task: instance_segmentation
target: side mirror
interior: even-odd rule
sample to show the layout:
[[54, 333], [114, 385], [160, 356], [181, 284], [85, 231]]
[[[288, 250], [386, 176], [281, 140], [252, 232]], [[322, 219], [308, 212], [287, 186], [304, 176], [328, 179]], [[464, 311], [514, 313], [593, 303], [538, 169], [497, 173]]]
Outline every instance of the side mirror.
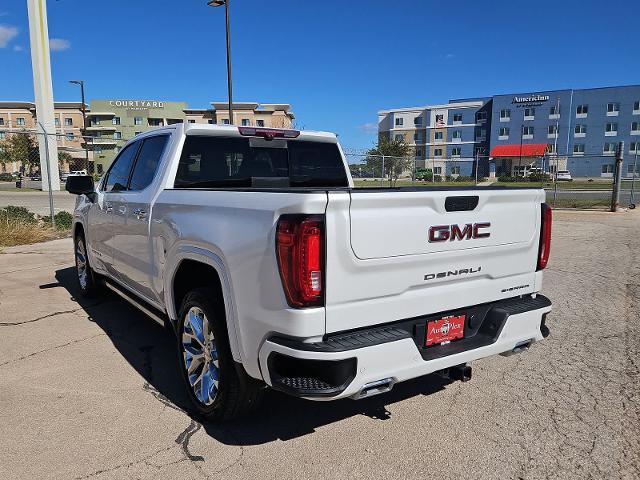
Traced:
[[95, 190], [93, 177], [89, 175], [71, 175], [67, 178], [66, 185], [66, 190], [70, 193], [78, 195], [88, 195], [95, 192]]

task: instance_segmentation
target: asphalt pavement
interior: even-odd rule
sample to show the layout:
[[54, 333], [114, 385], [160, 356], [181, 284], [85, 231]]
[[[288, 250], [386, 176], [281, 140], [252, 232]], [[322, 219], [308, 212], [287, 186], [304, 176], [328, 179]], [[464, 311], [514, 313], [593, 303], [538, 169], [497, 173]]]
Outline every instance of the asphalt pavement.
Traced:
[[300, 479], [356, 478], [521, 479], [640, 479], [640, 305], [638, 295], [640, 284], [640, 217], [639, 213], [556, 212], [550, 265], [545, 274], [544, 292], [555, 304], [547, 321], [552, 335], [519, 356], [490, 358], [474, 362], [472, 381], [448, 383], [435, 374], [397, 385], [391, 392], [365, 400], [313, 403], [269, 391], [261, 408], [248, 418], [225, 424], [201, 424], [184, 411], [185, 399], [178, 380], [173, 340], [162, 328], [113, 295], [85, 301], [78, 296], [70, 238], [32, 246], [7, 248], [0, 256], [0, 478], [105, 479], [241, 479], [285, 478]]

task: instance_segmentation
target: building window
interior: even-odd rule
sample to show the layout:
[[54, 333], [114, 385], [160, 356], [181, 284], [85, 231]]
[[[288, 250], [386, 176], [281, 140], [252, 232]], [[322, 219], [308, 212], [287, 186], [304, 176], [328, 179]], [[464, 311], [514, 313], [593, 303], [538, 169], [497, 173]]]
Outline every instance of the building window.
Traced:
[[476, 123], [481, 123], [486, 121], [487, 119], [487, 112], [485, 111], [478, 111], [480, 112], [476, 112]]
[[526, 107], [524, 111], [524, 119], [527, 120], [533, 120], [535, 117], [535, 108], [533, 107]]
[[72, 141], [74, 140], [75, 136], [73, 132], [68, 132], [70, 133], [66, 133], [66, 139]]
[[605, 128], [605, 136], [615, 136], [617, 135], [618, 125], [617, 123], [606, 123]]
[[395, 118], [395, 126], [403, 126], [403, 118]]
[[451, 153], [451, 154], [453, 157], [457, 157], [461, 156], [461, 147], [453, 147]]
[[505, 139], [508, 138], [510, 129], [508, 128], [510, 127], [502, 127], [500, 128], [499, 129], [499, 136], [501, 139]]
[[404, 136], [401, 134], [396, 134], [394, 138], [395, 141], [398, 142], [403, 142], [404, 140]]
[[417, 126], [422, 126], [422, 117], [415, 117], [414, 120], [414, 125]]
[[94, 152], [98, 154], [101, 154], [102, 152], [102, 147], [100, 146], [94, 146]]
[[414, 143], [419, 143], [421, 139], [421, 137], [420, 133], [414, 133], [413, 137], [414, 141]]
[[435, 132], [434, 137], [435, 140], [438, 141], [442, 141], [443, 139], [443, 132], [439, 131], [437, 132]]
[[[0, 140], [6, 139], [5, 138], [5, 133], [4, 131], [0, 131]], [[2, 150], [0, 147], [0, 152], [2, 152]]]
[[[55, 117], [54, 122], [56, 127], [59, 127], [60, 125], [60, 119], [57, 117]], [[0, 120], [2, 120], [1, 118]]]
[[479, 129], [476, 133], [476, 140], [480, 141], [484, 141], [486, 138], [486, 129], [482, 128], [484, 129]]
[[549, 125], [548, 128], [548, 135], [553, 135], [553, 136], [557, 135], [558, 131], [558, 126], [556, 125]]
[[5, 121], [4, 118], [0, 117], [0, 126], [1, 126], [5, 125]]
[[442, 167], [438, 166], [437, 166], [433, 168], [434, 175], [441, 175], [442, 171]]
[[454, 130], [452, 133], [452, 138], [455, 140], [461, 140], [462, 134], [463, 133], [459, 130]]
[[114, 132], [114, 139], [120, 139], [122, 138], [122, 134], [123, 133], [115, 131], [117, 132]]
[[636, 134], [634, 135], [640, 134], [640, 122], [632, 122], [631, 127], [631, 134]]
[[615, 143], [606, 143], [604, 144], [603, 153], [607, 155], [612, 155], [615, 153], [616, 145]]
[[194, 124], [196, 123], [194, 119], [189, 119], [188, 122], [190, 124]]
[[260, 127], [264, 127], [265, 125], [264, 120], [260, 119], [256, 120], [256, 126]]
[[502, 109], [500, 112], [500, 121], [508, 121], [510, 120], [511, 110], [509, 109]]
[[574, 133], [576, 137], [580, 136], [584, 137], [586, 134], [587, 130], [587, 126], [584, 124], [576, 124], [574, 129]]
[[602, 174], [612, 174], [614, 165], [612, 164], [603, 164], [602, 167]]
[[534, 133], [534, 127], [532, 126], [523, 126], [522, 128], [522, 132], [523, 138], [529, 137], [529, 138], [533, 137]]
[[416, 148], [415, 153], [415, 157], [422, 157], [423, 153], [422, 149], [420, 148]]
[[575, 155], [584, 155], [585, 151], [585, 145], [583, 144], [574, 144], [573, 149], [574, 156]]
[[583, 105], [578, 105], [576, 109], [576, 117], [579, 118], [585, 118], [588, 114], [588, 105], [586, 104], [581, 104]]
[[113, 125], [120, 125], [121, 120], [120, 117], [113, 117], [112, 122]]
[[241, 121], [241, 125], [244, 126], [250, 126], [250, 120], [248, 119], [242, 119]]
[[207, 123], [210, 124], [214, 124], [214, 120], [212, 119], [208, 119]]
[[438, 148], [436, 149], [434, 149], [434, 157], [442, 157], [443, 151], [442, 149]]
[[164, 124], [164, 123], [163, 119], [157, 118], [148, 118], [148, 125], [151, 126], [163, 126]]
[[640, 114], [640, 100], [638, 100], [634, 102], [633, 109], [633, 114]]
[[631, 142], [630, 145], [629, 152], [631, 153], [635, 153], [637, 148], [639, 151], [640, 149], [640, 142]]
[[91, 126], [99, 126], [100, 124], [100, 123], [99, 119], [95, 118], [97, 119], [92, 119], [91, 122]]
[[554, 118], [559, 117], [560, 113], [560, 110], [558, 105], [552, 105], [550, 108], [549, 112], [549, 116], [550, 118]]
[[137, 136], [141, 134], [143, 132], [139, 131], [135, 131], [137, 132], [134, 132], [134, 136]]
[[24, 117], [17, 117], [16, 120], [16, 125], [20, 126], [24, 126], [25, 125], [25, 121]]
[[223, 119], [223, 125], [229, 125], [230, 123], [229, 119]]
[[96, 138], [100, 138], [102, 137], [102, 133], [101, 131], [97, 131], [96, 133], [95, 131], [94, 137]]
[[460, 166], [452, 166], [451, 169], [451, 175], [459, 175], [460, 173]]
[[73, 119], [71, 118], [65, 118], [64, 121], [64, 125], [67, 126], [73, 126]]
[[458, 113], [453, 115], [453, 120], [454, 124], [458, 123], [462, 123], [462, 114]]
[[546, 152], [550, 154], [555, 154], [556, 152], [556, 145], [554, 144], [547, 144]]
[[141, 125], [142, 125], [142, 117], [134, 117], [134, 125], [138, 126]]
[[614, 115], [612, 116], [618, 115], [619, 111], [619, 104], [617, 103], [608, 103], [607, 106], [607, 115]]

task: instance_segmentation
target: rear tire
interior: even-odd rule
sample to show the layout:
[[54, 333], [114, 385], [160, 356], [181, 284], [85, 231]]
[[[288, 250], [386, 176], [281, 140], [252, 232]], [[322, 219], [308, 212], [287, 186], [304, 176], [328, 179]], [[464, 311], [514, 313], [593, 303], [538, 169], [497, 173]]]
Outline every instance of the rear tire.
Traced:
[[74, 239], [74, 245], [76, 272], [81, 294], [84, 297], [94, 297], [99, 291], [99, 287], [97, 281], [97, 276], [91, 268], [87, 254], [86, 241], [83, 233], [78, 233]]
[[243, 367], [234, 361], [231, 353], [223, 308], [216, 304], [215, 300], [218, 295], [210, 288], [197, 288], [187, 293], [180, 309], [177, 331], [177, 357], [182, 380], [195, 411], [200, 416], [207, 420], [229, 420], [245, 414], [258, 405], [262, 392], [261, 384], [245, 373]]

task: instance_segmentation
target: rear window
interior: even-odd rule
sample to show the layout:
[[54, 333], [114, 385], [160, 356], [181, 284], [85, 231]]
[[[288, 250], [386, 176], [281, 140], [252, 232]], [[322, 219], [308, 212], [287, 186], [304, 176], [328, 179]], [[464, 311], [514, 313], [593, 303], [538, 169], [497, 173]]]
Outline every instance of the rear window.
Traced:
[[348, 181], [343, 162], [336, 144], [277, 138], [270, 140], [257, 137], [243, 138], [234, 138], [192, 135], [186, 137], [175, 181], [175, 188], [244, 188], [248, 187], [265, 188], [300, 187], [348, 187]]

